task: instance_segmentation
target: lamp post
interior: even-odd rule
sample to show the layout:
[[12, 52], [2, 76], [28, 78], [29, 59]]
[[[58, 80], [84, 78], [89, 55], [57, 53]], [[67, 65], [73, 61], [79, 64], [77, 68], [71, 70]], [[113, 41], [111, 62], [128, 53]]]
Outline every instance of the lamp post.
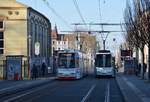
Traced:
[[30, 71], [31, 67], [30, 69], [31, 65], [31, 39], [32, 37], [29, 33], [28, 38], [28, 77], [30, 80]]

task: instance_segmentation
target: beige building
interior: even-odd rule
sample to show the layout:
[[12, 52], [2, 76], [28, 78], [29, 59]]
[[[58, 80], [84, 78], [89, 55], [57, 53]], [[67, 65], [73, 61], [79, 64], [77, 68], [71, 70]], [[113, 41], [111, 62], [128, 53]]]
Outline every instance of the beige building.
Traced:
[[51, 45], [52, 43], [52, 54], [53, 56], [57, 46], [57, 44], [58, 32], [56, 24], [53, 30], [52, 28], [51, 38], [52, 38], [51, 42], [52, 40]]
[[82, 34], [78, 34], [78, 37], [77, 34], [61, 34], [64, 36], [64, 40], [67, 41], [68, 41], [69, 45], [68, 43], [68, 48], [70, 49], [74, 49], [83, 50], [81, 51], [86, 52], [91, 51], [96, 49], [96, 37], [85, 33], [85, 35], [83, 32]]
[[[51, 55], [51, 51], [50, 47], [51, 43], [50, 39], [51, 25], [48, 19], [43, 15], [37, 11], [23, 4], [16, 2], [16, 0], [0, 0], [0, 53], [1, 65], [4, 59], [7, 63], [7, 69], [5, 66], [4, 68], [0, 67], [0, 78], [2, 78], [13, 79], [17, 77], [15, 75], [19, 74], [19, 79], [22, 79], [26, 77], [30, 78], [32, 68], [33, 64], [37, 65], [39, 69], [38, 68], [39, 72], [38, 74], [40, 77], [40, 68], [42, 63], [46, 63], [47, 67], [50, 61], [49, 59]], [[19, 66], [16, 66], [11, 62], [15, 60], [18, 65]], [[21, 63], [19, 63], [18, 59], [21, 59]]]

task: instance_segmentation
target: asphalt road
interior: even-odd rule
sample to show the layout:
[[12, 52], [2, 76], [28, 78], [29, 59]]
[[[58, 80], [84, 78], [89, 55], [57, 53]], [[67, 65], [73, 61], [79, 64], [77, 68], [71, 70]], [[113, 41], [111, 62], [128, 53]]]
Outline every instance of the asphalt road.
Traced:
[[39, 87], [28, 90], [11, 95], [1, 100], [4, 102], [124, 102], [122, 95], [115, 79], [113, 78], [95, 78], [91, 76], [89, 76], [79, 80], [75, 80], [65, 81], [56, 80], [45, 85], [43, 85]]

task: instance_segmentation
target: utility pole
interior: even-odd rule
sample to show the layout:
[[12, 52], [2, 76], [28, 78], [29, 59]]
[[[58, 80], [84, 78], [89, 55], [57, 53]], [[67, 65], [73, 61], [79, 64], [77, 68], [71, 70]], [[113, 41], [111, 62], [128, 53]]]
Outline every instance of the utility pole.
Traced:
[[74, 33], [76, 34], [76, 38], [77, 44], [76, 46], [77, 50], [80, 50], [80, 41], [79, 36], [79, 32], [77, 32], [78, 28], [77, 29], [78, 24], [75, 24], [75, 29]]

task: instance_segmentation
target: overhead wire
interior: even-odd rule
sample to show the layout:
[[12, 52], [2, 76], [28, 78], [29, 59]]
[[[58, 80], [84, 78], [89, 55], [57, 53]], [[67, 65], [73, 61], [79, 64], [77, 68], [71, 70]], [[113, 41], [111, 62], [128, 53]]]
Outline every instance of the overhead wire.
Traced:
[[57, 13], [55, 9], [51, 6], [47, 0], [42, 0], [45, 4], [45, 6], [46, 4], [48, 8], [61, 20], [69, 29], [73, 30], [73, 29], [67, 21], [61, 16]]
[[85, 25], [87, 28], [87, 25], [85, 21], [84, 17], [83, 17], [79, 7], [77, 1], [75, 0], [73, 0], [74, 5], [82, 21]]
[[[98, 0], [98, 7], [99, 15], [99, 19], [100, 23], [102, 23], [102, 19], [101, 8], [101, 4], [100, 0]], [[102, 32], [101, 35], [102, 39], [104, 39], [104, 36]], [[100, 25], [100, 26], [103, 32], [103, 25]]]
[[[98, 0], [99, 13], [99, 19], [100, 23], [102, 23], [102, 19], [101, 8], [101, 4], [100, 0]], [[102, 45], [105, 46], [106, 41], [106, 39], [108, 38], [109, 32], [108, 34], [107, 32], [105, 37], [104, 35], [106, 34], [103, 33], [101, 33], [101, 37], [103, 41], [103, 44], [105, 45]], [[102, 30], [103, 32], [104, 30], [103, 25], [100, 25]], [[103, 3], [105, 4], [105, 0], [104, 1]], [[104, 46], [104, 50], [105, 50], [105, 47]]]

